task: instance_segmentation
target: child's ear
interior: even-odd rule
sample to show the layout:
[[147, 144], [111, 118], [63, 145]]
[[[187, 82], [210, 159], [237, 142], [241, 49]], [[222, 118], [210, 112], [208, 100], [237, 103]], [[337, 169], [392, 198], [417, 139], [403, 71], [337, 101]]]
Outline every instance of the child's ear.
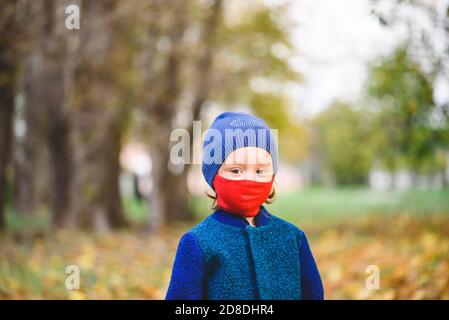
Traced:
[[212, 199], [212, 202], [210, 206], [210, 209], [214, 210], [218, 209], [217, 202], [217, 196], [215, 191], [213, 189], [212, 191], [206, 190], [205, 193], [208, 198]]
[[266, 200], [265, 203], [269, 204], [273, 203], [276, 197], [276, 188], [274, 184], [273, 184], [269, 195]]

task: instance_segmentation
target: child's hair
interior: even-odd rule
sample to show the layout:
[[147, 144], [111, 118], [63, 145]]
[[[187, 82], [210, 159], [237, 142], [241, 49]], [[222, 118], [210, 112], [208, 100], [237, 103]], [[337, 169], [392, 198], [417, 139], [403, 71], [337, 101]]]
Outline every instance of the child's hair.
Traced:
[[[214, 194], [212, 194], [207, 191], [205, 191], [207, 197], [211, 199], [212, 199], [212, 203], [210, 207], [213, 210], [218, 210], [217, 199], [216, 193]], [[269, 204], [273, 203], [275, 201], [276, 195], [277, 194], [275, 184], [273, 184], [272, 189], [269, 196], [267, 198], [264, 203]]]

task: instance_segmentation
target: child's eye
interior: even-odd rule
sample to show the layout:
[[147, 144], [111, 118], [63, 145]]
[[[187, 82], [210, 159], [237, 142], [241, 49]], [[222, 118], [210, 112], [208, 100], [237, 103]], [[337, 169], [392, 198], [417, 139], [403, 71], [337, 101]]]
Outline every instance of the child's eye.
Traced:
[[240, 169], [236, 168], [232, 169], [231, 168], [230, 172], [236, 175], [241, 173], [244, 172]]
[[264, 169], [258, 169], [257, 172], [257, 174], [261, 175], [266, 174], [267, 171]]

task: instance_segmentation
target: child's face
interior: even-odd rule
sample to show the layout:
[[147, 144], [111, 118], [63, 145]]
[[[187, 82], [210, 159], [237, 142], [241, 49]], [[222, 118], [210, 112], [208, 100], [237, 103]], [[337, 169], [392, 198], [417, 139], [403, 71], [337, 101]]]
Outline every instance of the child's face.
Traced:
[[251, 180], [261, 182], [267, 182], [271, 180], [273, 176], [273, 165], [271, 156], [265, 149], [254, 147], [243, 147], [245, 148], [240, 148], [230, 153], [225, 160], [218, 172], [218, 175], [228, 179], [237, 180]]

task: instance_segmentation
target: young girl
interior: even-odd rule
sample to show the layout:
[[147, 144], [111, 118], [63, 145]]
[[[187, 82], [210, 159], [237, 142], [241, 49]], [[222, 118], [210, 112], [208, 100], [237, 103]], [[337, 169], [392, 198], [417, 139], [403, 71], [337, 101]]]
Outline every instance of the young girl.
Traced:
[[323, 288], [320, 276], [304, 232], [292, 224], [268, 212], [262, 203], [272, 203], [274, 196], [273, 180], [277, 171], [277, 152], [274, 136], [263, 120], [243, 112], [224, 112], [217, 117], [206, 134], [204, 141], [202, 169], [205, 179], [214, 191], [214, 212], [182, 236], [177, 251], [166, 299], [218, 299], [223, 300], [240, 299], [323, 299]]

